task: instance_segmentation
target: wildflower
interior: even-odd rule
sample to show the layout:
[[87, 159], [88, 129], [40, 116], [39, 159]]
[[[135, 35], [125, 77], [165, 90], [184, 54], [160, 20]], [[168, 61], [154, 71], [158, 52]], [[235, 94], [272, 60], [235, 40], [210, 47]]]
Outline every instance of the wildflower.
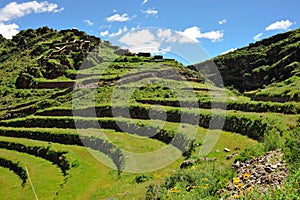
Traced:
[[203, 178], [204, 181], [208, 181], [208, 178], [204, 177], [206, 178]]
[[245, 173], [243, 176], [243, 180], [244, 179], [246, 180], [250, 178], [250, 174], [249, 173]]
[[247, 190], [249, 192], [251, 192], [255, 189], [253, 187], [249, 187]]
[[239, 195], [234, 195], [230, 197], [233, 199], [239, 199], [240, 198]]
[[191, 170], [194, 170], [198, 167], [194, 166], [193, 166], [192, 165]]
[[234, 178], [233, 177], [233, 182], [234, 184], [238, 184], [240, 182], [240, 178], [238, 177]]
[[240, 182], [236, 187], [239, 189], [243, 186], [242, 182], [241, 184]]

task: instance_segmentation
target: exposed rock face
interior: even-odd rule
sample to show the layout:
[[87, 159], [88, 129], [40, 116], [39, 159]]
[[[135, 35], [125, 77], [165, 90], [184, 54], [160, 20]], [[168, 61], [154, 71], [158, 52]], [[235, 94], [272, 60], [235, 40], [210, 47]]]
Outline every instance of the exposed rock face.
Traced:
[[225, 199], [233, 199], [238, 196], [242, 196], [242, 195], [255, 189], [262, 193], [266, 191], [269, 188], [280, 187], [283, 182], [287, 176], [287, 169], [285, 163], [283, 159], [283, 154], [280, 150], [268, 152], [265, 156], [261, 156], [244, 162], [237, 162], [233, 164], [233, 167], [237, 169], [237, 177], [233, 178], [232, 182], [228, 183], [227, 188], [221, 190], [218, 192], [222, 194], [229, 193]]

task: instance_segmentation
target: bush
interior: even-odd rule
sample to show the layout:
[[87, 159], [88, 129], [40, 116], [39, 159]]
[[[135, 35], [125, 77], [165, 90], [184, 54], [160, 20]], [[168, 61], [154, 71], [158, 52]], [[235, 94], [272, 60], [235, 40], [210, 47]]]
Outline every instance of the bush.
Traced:
[[216, 192], [224, 186], [223, 180], [227, 178], [231, 174], [227, 174], [228, 170], [224, 169], [220, 170], [215, 168], [214, 163], [205, 164], [197, 166], [193, 166], [187, 169], [182, 169], [176, 172], [169, 177], [164, 180], [164, 182], [159, 185], [149, 185], [146, 195], [146, 199], [208, 199], [217, 199]]
[[135, 177], [135, 182], [138, 183], [142, 183], [150, 180], [153, 179], [153, 175], [151, 175], [153, 174], [149, 175], [141, 174], [143, 175], [139, 175]]
[[278, 131], [274, 129], [270, 129], [272, 130], [267, 130], [264, 135], [264, 143], [263, 141], [264, 147], [264, 151], [266, 152], [274, 150], [283, 148], [284, 143], [284, 139], [283, 139]]
[[285, 149], [284, 147], [285, 160], [290, 164], [292, 171], [294, 171], [298, 169], [300, 169], [300, 130], [299, 121], [297, 127], [297, 128], [288, 135], [286, 136]]

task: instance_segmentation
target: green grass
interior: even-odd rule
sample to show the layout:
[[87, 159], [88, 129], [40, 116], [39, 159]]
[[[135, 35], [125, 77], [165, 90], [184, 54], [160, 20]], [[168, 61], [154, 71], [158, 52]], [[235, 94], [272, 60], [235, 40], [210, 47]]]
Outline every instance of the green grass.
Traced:
[[[60, 172], [59, 168], [53, 165], [49, 162], [42, 159], [31, 156], [27, 154], [21, 153], [0, 149], [0, 151], [4, 158], [14, 161], [20, 161], [24, 167], [27, 167], [28, 169], [31, 180], [35, 188], [36, 193], [40, 196], [50, 198], [50, 199], [55, 197], [55, 192], [59, 189], [60, 185], [64, 182], [64, 179]], [[28, 181], [25, 187], [16, 193], [11, 195], [18, 195], [18, 199], [33, 199], [34, 195], [31, 187]], [[11, 194], [8, 190], [5, 194]], [[51, 174], [51, 176], [48, 175]]]
[[[5, 168], [0, 167], [0, 177], [1, 175], [0, 183], [1, 187], [0, 188], [0, 193], [2, 197], [2, 198], [10, 200], [16, 199], [20, 199], [22, 198], [22, 194], [19, 192], [23, 190], [22, 183], [22, 182], [17, 175]], [[34, 196], [31, 197], [34, 198]]]
[[[175, 61], [155, 62], [150, 58], [117, 56], [110, 45], [103, 42], [85, 59], [94, 65], [85, 69], [77, 70], [88, 52], [78, 51], [67, 54], [57, 55], [47, 60], [47, 69], [39, 64], [38, 59], [42, 56], [47, 57], [56, 46], [69, 45], [73, 40], [88, 39], [94, 43], [98, 40], [75, 30], [60, 32], [43, 27], [43, 29], [22, 31], [12, 40], [5, 40], [0, 43], [0, 107], [1, 140], [31, 146], [44, 146], [56, 151], [67, 151], [66, 156], [72, 167], [65, 178], [61, 173], [59, 168], [46, 160], [26, 154], [0, 149], [0, 153], [6, 158], [27, 167], [38, 195], [39, 199], [145, 199], [149, 185], [158, 185], [174, 181], [172, 187], [162, 187], [161, 199], [167, 198], [176, 199], [218, 198], [215, 192], [226, 184], [234, 172], [231, 168], [232, 160], [227, 160], [226, 156], [236, 152], [247, 158], [253, 149], [264, 151], [269, 148], [282, 147], [282, 141], [288, 140], [292, 130], [296, 128], [299, 115], [299, 102], [286, 102], [282, 103], [254, 101], [255, 97], [285, 98], [291, 100], [298, 97], [299, 89], [299, 63], [290, 56], [299, 46], [299, 30], [276, 36], [214, 59], [219, 66], [221, 73], [228, 71], [228, 62], [234, 60], [237, 65], [233, 67], [229, 76], [243, 79], [229, 80], [224, 75], [225, 85], [235, 87], [218, 88], [209, 81], [205, 83], [200, 75], [190, 67], [186, 67]], [[115, 165], [112, 159], [98, 150], [83, 147], [79, 135], [84, 139], [107, 139], [117, 147], [121, 148], [126, 162], [125, 169], [134, 169], [142, 166], [146, 170], [154, 166], [162, 166], [162, 168], [152, 172], [137, 173], [119, 172], [113, 169]], [[16, 82], [22, 71], [35, 81], [43, 83], [52, 82], [73, 82], [77, 73], [81, 76], [79, 82], [96, 82], [99, 78], [101, 87], [94, 89], [76, 89], [71, 92], [63, 89], [16, 89]], [[32, 189], [28, 181], [23, 189], [19, 177], [5, 168], [0, 168], [0, 196], [6, 199], [34, 199]], [[165, 144], [179, 132], [191, 139], [196, 138], [189, 158], [182, 156], [180, 151], [173, 146]], [[110, 109], [111, 105], [129, 109], [135, 117], [140, 119], [115, 118], [106, 115]], [[186, 159], [200, 159], [204, 156], [218, 161], [213, 163], [199, 162], [195, 168], [179, 170], [180, 164]], [[95, 118], [87, 116], [72, 117], [73, 106], [78, 110], [90, 109], [94, 106], [98, 107], [101, 117]], [[226, 114], [225, 131], [207, 130], [212, 115], [217, 121], [222, 118], [221, 114]], [[135, 162], [131, 153], [148, 153], [158, 152], [159, 157], [148, 162]], [[181, 177], [199, 177], [194, 181], [199, 187], [194, 188], [194, 193], [185, 192], [187, 186]], [[200, 126], [178, 122], [181, 113], [187, 114], [192, 120], [200, 115]], [[180, 108], [175, 104], [178, 100], [187, 102], [198, 101], [203, 104], [198, 108]], [[159, 137], [155, 139], [136, 135], [146, 130], [159, 132]], [[227, 103], [227, 111], [207, 107], [210, 102]], [[168, 112], [168, 120], [157, 120], [152, 116], [160, 112]], [[279, 197], [289, 192], [267, 192], [265, 198]], [[86, 129], [74, 129], [74, 119], [86, 125]], [[252, 92], [241, 93], [236, 89], [249, 90], [248, 83], [256, 84]], [[173, 81], [174, 74], [184, 78], [199, 81]], [[116, 122], [134, 128], [129, 131], [120, 130]], [[287, 181], [287, 191], [293, 191], [296, 181]], [[171, 158], [178, 155], [176, 161], [162, 165], [165, 157]], [[278, 59], [269, 60], [270, 49], [275, 52]], [[121, 77], [130, 81], [125, 84], [115, 81]], [[167, 190], [176, 191], [174, 186], [181, 189], [180, 193], [175, 192], [169, 195]], [[103, 130], [96, 129], [98, 122], [105, 126]], [[140, 104], [140, 100], [152, 100], [147, 104]], [[56, 112], [65, 112], [67, 116], [57, 116]], [[248, 137], [254, 138], [270, 144], [266, 145]], [[203, 154], [204, 149], [210, 147], [208, 154]], [[223, 152], [224, 148], [232, 149], [230, 153]], [[276, 68], [283, 76], [273, 73]], [[250, 199], [260, 197], [255, 193]], [[110, 104], [119, 97], [115, 105]], [[247, 62], [247, 68], [240, 69]], [[291, 174], [291, 180], [298, 174]], [[149, 120], [149, 110], [153, 119]], [[41, 116], [48, 112], [50, 116]], [[162, 103], [164, 106], [152, 105]], [[215, 140], [217, 144], [209, 144]], [[234, 150], [237, 146], [241, 150]], [[241, 85], [246, 88], [237, 88]], [[144, 130], [140, 127], [149, 128]]]
[[253, 96], [253, 98], [266, 97], [267, 100], [268, 96], [271, 100], [274, 97], [283, 98], [283, 99], [287, 98], [292, 99], [294, 98], [295, 100], [299, 99], [300, 95], [299, 91], [300, 85], [300, 77], [298, 76], [294, 76], [290, 78], [281, 82], [271, 84], [266, 87], [262, 89], [258, 89], [258, 90], [247, 93], [248, 94]]

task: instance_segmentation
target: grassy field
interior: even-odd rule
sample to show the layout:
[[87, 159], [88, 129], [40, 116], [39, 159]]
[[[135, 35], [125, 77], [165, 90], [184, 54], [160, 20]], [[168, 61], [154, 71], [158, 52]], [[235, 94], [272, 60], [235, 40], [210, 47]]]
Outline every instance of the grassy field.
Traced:
[[[0, 158], [16, 163], [23, 169], [28, 169], [26, 183], [22, 185], [22, 180], [12, 168], [0, 167], [0, 199], [34, 199], [34, 190], [39, 199], [187, 199], [219, 199], [218, 189], [225, 188], [236, 172], [231, 168], [234, 158], [228, 159], [233, 154], [238, 154], [245, 160], [274, 149], [283, 148], [286, 153], [286, 159], [290, 168], [291, 182], [285, 185], [292, 195], [299, 194], [291, 186], [297, 184], [297, 167], [288, 160], [293, 160], [297, 163], [298, 155], [293, 147], [298, 143], [293, 134], [297, 129], [300, 110], [300, 104], [297, 100], [299, 91], [298, 63], [288, 64], [285, 70], [293, 69], [292, 75], [284, 80], [276, 76], [272, 82], [268, 77], [262, 82], [267, 84], [254, 89], [247, 84], [249, 90], [245, 91], [237, 87], [219, 87], [209, 80], [205, 80], [192, 66], [186, 67], [174, 60], [156, 60], [152, 57], [142, 57], [135, 55], [119, 55], [115, 52], [120, 49], [80, 31], [70, 30], [60, 32], [46, 28], [23, 31], [13, 40], [5, 40], [0, 45], [0, 53], [5, 56], [0, 59]], [[258, 66], [251, 60], [253, 55], [261, 57], [268, 48], [257, 42], [250, 53], [243, 48], [228, 55], [221, 56], [216, 58], [222, 72], [226, 72], [228, 60], [249, 57], [251, 66], [251, 73], [243, 72], [246, 80], [251, 76], [258, 77], [258, 72], [264, 72], [282, 66]], [[91, 41], [91, 49], [75, 48], [72, 41], [80, 39]], [[73, 51], [52, 56], [56, 47], [69, 46]], [[180, 169], [183, 161], [195, 161], [192, 166]], [[271, 199], [278, 199], [281, 194], [279, 190]], [[65, 163], [68, 168], [63, 171], [61, 163]], [[298, 29], [291, 37], [298, 37]], [[288, 57], [277, 63], [289, 61]], [[286, 38], [279, 46], [287, 43]], [[195, 187], [187, 189], [190, 183]], [[26, 37], [25, 44], [21, 43]], [[225, 148], [231, 151], [226, 153]], [[256, 99], [262, 97], [266, 99]]]

